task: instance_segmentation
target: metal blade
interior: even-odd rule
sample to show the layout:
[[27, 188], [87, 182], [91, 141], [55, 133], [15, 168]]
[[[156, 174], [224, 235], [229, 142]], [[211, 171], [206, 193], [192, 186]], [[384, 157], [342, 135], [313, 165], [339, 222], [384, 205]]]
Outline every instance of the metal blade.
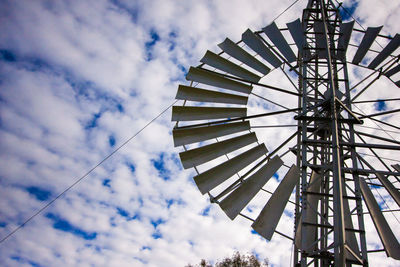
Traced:
[[398, 34], [395, 35], [395, 36], [387, 45], [374, 59], [368, 66], [368, 68], [373, 69], [374, 69], [380, 64], [397, 49], [400, 45], [400, 35]]
[[200, 61], [218, 69], [234, 75], [242, 78], [249, 81], [257, 83], [261, 78], [261, 77], [241, 67], [222, 57], [210, 51], [207, 51], [205, 55]]
[[351, 22], [343, 23], [340, 26], [340, 36], [338, 42], [338, 50], [337, 55], [339, 59], [344, 60], [345, 60], [346, 53], [350, 39], [352, 31], [355, 21], [349, 21]]
[[189, 86], [179, 85], [176, 97], [176, 99], [180, 99], [185, 100], [202, 102], [223, 103], [237, 104], [242, 105], [247, 105], [248, 97], [244, 96], [225, 93], [219, 92], [203, 89], [191, 87]]
[[326, 41], [324, 35], [324, 23], [321, 21], [316, 21], [314, 24], [315, 37], [316, 41], [317, 54], [319, 58], [327, 58], [327, 51]]
[[225, 41], [218, 45], [222, 50], [234, 58], [242, 62], [248, 66], [256, 70], [265, 75], [269, 73], [270, 69], [270, 68], [258, 60], [253, 56], [240, 47], [232, 41], [226, 37]]
[[[347, 196], [346, 187], [344, 181], [342, 182], [343, 202], [343, 208], [344, 218], [345, 228], [350, 229], [354, 229], [351, 213], [348, 200], [346, 197]], [[355, 233], [354, 231], [350, 231], [346, 230], [346, 243], [352, 250], [358, 256], [360, 256], [360, 252], [358, 244]], [[346, 257], [353, 260], [357, 260], [351, 253], [347, 252]]]
[[214, 107], [199, 107], [177, 106], [173, 106], [172, 111], [172, 121], [182, 121], [203, 120], [223, 118], [242, 117], [246, 116], [247, 112], [247, 108], [236, 108]]
[[[305, 43], [304, 32], [301, 23], [300, 19], [298, 19], [294, 21], [286, 24], [292, 37], [295, 42], [295, 43], [298, 48], [300, 54], [302, 53], [303, 49], [306, 45]], [[305, 52], [305, 58], [306, 60], [310, 58], [310, 52], [311, 51], [307, 50]]]
[[391, 166], [398, 172], [400, 172], [400, 165], [399, 164], [395, 164]]
[[389, 77], [399, 72], [400, 70], [400, 65], [397, 65], [397, 66], [391, 69], [384, 73], [385, 76]]
[[255, 133], [250, 133], [229, 139], [219, 142], [201, 147], [182, 152], [179, 155], [181, 159], [182, 164], [185, 169], [193, 167], [204, 163], [212, 160], [218, 157], [236, 150], [252, 143], [257, 142], [257, 138]]
[[255, 35], [249, 28], [247, 31], [246, 31], [242, 34], [242, 38], [243, 42], [268, 62], [275, 68], [279, 67], [282, 63], [272, 51], [262, 42], [260, 38]]
[[398, 260], [400, 260], [400, 245], [383, 215], [377, 202], [368, 186], [363, 179], [360, 179], [360, 184], [361, 192], [370, 214], [376, 228], [385, 250], [387, 255], [388, 256]]
[[296, 165], [292, 165], [290, 169], [281, 182], [278, 187], [262, 210], [260, 214], [257, 218], [252, 225], [252, 228], [259, 234], [268, 240], [271, 240], [272, 236], [283, 213], [286, 205], [293, 190], [296, 184], [299, 180], [300, 175], [298, 167]]
[[376, 176], [380, 182], [381, 182], [392, 197], [395, 201], [400, 208], [400, 193], [393, 185], [384, 175], [377, 173], [376, 172]]
[[225, 198], [220, 202], [220, 206], [230, 219], [233, 220], [240, 212], [250, 201], [261, 189], [266, 183], [275, 173], [283, 164], [283, 162], [279, 156], [275, 156], [256, 172], [252, 176], [247, 179], [237, 188]]
[[362, 40], [354, 57], [352, 63], [355, 64], [359, 64], [362, 60], [368, 51], [377, 36], [382, 28], [382, 26], [378, 27], [368, 27], [366, 32]]
[[193, 178], [197, 185], [201, 193], [204, 194], [211, 190], [220, 184], [233, 175], [247, 166], [253, 162], [257, 159], [266, 154], [268, 151], [264, 144], [261, 144], [225, 162], [198, 175]]
[[193, 128], [177, 129], [173, 129], [172, 134], [173, 134], [174, 144], [175, 147], [188, 144], [199, 142], [207, 140], [214, 138], [236, 133], [243, 131], [250, 130], [250, 125], [249, 121], [243, 121], [245, 122], [230, 123], [211, 126], [199, 127]]
[[200, 68], [190, 67], [188, 74], [186, 75], [186, 79], [188, 80], [197, 82], [227, 89], [244, 93], [251, 94], [252, 86], [229, 79], [222, 76]]
[[[299, 219], [299, 223], [297, 228], [295, 242], [297, 247], [301, 248], [308, 251], [313, 250], [312, 244], [316, 241], [317, 233], [315, 226], [304, 226], [306, 233], [303, 237], [303, 241], [301, 240], [302, 236], [303, 227], [301, 223], [302, 221], [303, 214], [301, 214]], [[306, 216], [304, 220], [306, 222], [315, 224], [318, 223], [317, 218], [317, 213], [313, 210], [318, 210], [319, 196], [309, 194], [311, 195], [306, 195], [307, 207]], [[317, 173], [318, 172], [313, 171], [309, 182], [310, 186], [309, 185], [306, 191], [311, 192], [320, 193], [321, 181], [321, 174]], [[304, 248], [302, 248], [302, 244], [304, 244]]]
[[295, 42], [296, 46], [297, 46], [299, 51], [302, 51], [304, 46], [304, 34], [300, 19], [298, 19], [294, 21], [286, 24], [292, 37]]
[[264, 34], [265, 33], [278, 49], [282, 54], [288, 61], [288, 62], [292, 62], [296, 61], [296, 56], [292, 50], [282, 34], [276, 25], [275, 22], [274, 22], [264, 28], [263, 27]]

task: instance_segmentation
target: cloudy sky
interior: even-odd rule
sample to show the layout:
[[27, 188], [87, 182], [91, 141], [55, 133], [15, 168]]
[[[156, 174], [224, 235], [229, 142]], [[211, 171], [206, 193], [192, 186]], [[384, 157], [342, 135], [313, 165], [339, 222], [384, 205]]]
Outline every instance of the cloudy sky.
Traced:
[[[3, 238], [73, 183], [174, 102], [178, 84], [188, 84], [184, 77], [190, 65], [197, 65], [207, 49], [219, 52], [217, 45], [227, 37], [237, 42], [247, 28], [258, 30], [271, 23], [278, 14], [291, 4], [292, 0], [207, 1], [149, 0], [16, 1], [4, 0], [0, 5], [0, 238]], [[197, 263], [202, 257], [214, 261], [229, 255], [234, 251], [254, 253], [262, 259], [267, 257], [274, 266], [289, 266], [291, 257], [291, 242], [276, 234], [270, 243], [251, 231], [250, 222], [244, 219], [230, 220], [216, 205], [210, 205], [207, 197], [200, 194], [192, 180], [195, 171], [182, 169], [178, 155], [182, 150], [173, 146], [171, 131], [173, 126], [170, 109], [94, 171], [13, 235], [0, 244], [0, 261], [2, 266], [181, 266], [190, 263]], [[345, 1], [345, 4], [364, 26], [386, 25], [382, 33], [394, 34], [400, 31], [398, 20], [400, 4], [395, 1]], [[275, 22], [283, 26], [299, 17], [307, 1], [301, 0]], [[288, 206], [277, 229], [289, 235], [293, 235], [293, 206]], [[260, 132], [270, 151], [275, 146], [267, 141], [290, 136], [290, 128], [281, 131]], [[390, 82], [383, 80], [381, 85], [384, 90], [372, 90], [370, 97], [398, 95]], [[396, 266], [396, 262], [386, 258], [384, 252], [370, 256], [371, 264], [379, 262], [381, 266]], [[290, 88], [290, 82], [281, 74], [272, 74], [268, 83]], [[381, 246], [372, 226], [370, 247], [377, 248]], [[254, 112], [272, 107], [255, 101], [251, 103]], [[272, 94], [271, 99], [290, 105], [291, 101]], [[362, 110], [372, 112], [383, 108], [371, 105]], [[366, 71], [352, 70], [351, 76], [363, 76]], [[280, 172], [271, 186], [276, 187]], [[395, 216], [387, 219], [396, 225]], [[388, 108], [397, 106], [388, 102]]]

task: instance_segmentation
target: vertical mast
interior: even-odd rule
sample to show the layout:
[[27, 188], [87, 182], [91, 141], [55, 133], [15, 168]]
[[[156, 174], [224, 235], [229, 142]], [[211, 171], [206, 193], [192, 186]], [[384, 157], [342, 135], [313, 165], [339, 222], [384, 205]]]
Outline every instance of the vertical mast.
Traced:
[[[341, 17], [338, 10], [330, 0], [309, 0], [307, 7], [303, 10], [303, 26], [305, 42], [305, 46], [299, 54], [299, 61], [300, 73], [299, 82], [302, 92], [302, 96], [298, 103], [303, 112], [297, 117], [301, 130], [299, 134], [300, 146], [298, 153], [298, 162], [302, 166], [300, 189], [297, 201], [301, 206], [301, 210], [296, 209], [296, 221], [295, 228], [296, 235], [294, 265], [308, 266], [313, 263], [317, 266], [343, 266], [354, 263], [359, 265], [368, 266], [366, 252], [365, 236], [361, 205], [361, 198], [357, 173], [343, 173], [345, 164], [357, 168], [357, 163], [354, 147], [340, 147], [340, 143], [346, 134], [350, 142], [354, 142], [354, 135], [353, 124], [360, 121], [352, 117], [346, 59], [339, 56], [338, 40], [340, 36]], [[357, 225], [359, 229], [354, 229], [351, 213], [356, 213], [358, 217]], [[354, 190], [347, 194], [346, 186], [351, 186]], [[351, 200], [351, 207], [356, 207], [352, 212], [348, 206]]]

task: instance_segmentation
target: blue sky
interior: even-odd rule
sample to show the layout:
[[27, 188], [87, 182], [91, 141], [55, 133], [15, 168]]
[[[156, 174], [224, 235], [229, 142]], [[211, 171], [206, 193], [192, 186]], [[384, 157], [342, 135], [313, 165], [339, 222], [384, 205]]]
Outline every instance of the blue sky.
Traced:
[[[237, 41], [247, 28], [258, 30], [265, 26], [293, 1], [267, 1], [194, 1], [154, 0], [148, 1], [100, 0], [78, 1], [3, 1], [0, 5], [0, 156], [0, 238], [7, 234], [85, 173], [173, 102], [178, 84], [187, 84], [184, 75], [191, 65], [196, 65], [207, 49], [218, 52], [217, 45], [227, 37]], [[192, 180], [194, 170], [183, 170], [178, 159], [179, 149], [173, 147], [171, 115], [168, 111], [110, 159], [6, 241], [0, 245], [0, 260], [3, 266], [100, 266], [182, 266], [206, 258], [214, 261], [229, 255], [234, 251], [253, 252], [263, 258], [267, 257], [274, 266], [286, 266], [290, 242], [277, 235], [270, 243], [252, 232], [247, 220], [241, 219], [230, 221], [220, 209], [199, 193]], [[393, 33], [400, 31], [396, 17], [400, 8], [397, 3], [379, 4], [379, 12], [371, 12], [366, 2], [344, 1], [348, 8], [354, 6], [353, 14], [372, 26], [385, 24], [385, 31]], [[282, 25], [299, 17], [306, 1], [302, 0], [277, 21]], [[281, 231], [292, 234], [291, 213], [290, 209], [285, 213], [284, 222], [279, 226]], [[286, 135], [281, 132], [261, 132], [260, 136], [268, 140]], [[372, 107], [374, 111], [392, 107], [388, 102]], [[263, 103], [252, 102], [253, 111], [263, 110]], [[279, 83], [283, 76], [273, 76], [270, 84]], [[248, 212], [260, 209], [257, 201]], [[378, 97], [379, 92], [373, 91], [370, 97]], [[272, 179], [271, 186], [277, 186], [278, 180]]]

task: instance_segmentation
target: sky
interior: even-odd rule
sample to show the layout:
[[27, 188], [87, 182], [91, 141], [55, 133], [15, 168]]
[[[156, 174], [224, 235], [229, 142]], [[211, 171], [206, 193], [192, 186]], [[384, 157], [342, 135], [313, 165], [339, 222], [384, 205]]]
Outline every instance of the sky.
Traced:
[[[217, 45], [227, 37], [237, 42], [246, 29], [258, 30], [270, 24], [293, 0], [211, 1], [145, 0], [17, 1], [5, 0], [0, 3], [0, 235], [3, 238], [121, 145], [173, 102], [179, 84], [188, 85], [185, 76], [190, 66], [196, 66], [207, 50], [219, 52]], [[0, 261], [2, 266], [184, 266], [189, 263], [198, 263], [202, 257], [214, 262], [237, 251], [256, 254], [261, 259], [268, 258], [272, 266], [289, 266], [292, 246], [290, 241], [278, 235], [268, 242], [251, 230], [249, 221], [239, 218], [232, 222], [217, 205], [211, 205], [207, 197], [199, 192], [192, 179], [195, 170], [183, 170], [178, 154], [182, 149], [173, 147], [171, 113], [169, 109], [115, 154], [18, 231], [0, 244]], [[381, 33], [393, 35], [400, 32], [398, 21], [400, 4], [395, 1], [350, 0], [343, 3], [364, 27], [386, 25]], [[380, 79], [376, 90], [370, 89], [365, 99], [399, 96], [394, 85], [388, 80]], [[256, 132], [272, 151], [275, 143], [292, 134], [290, 129]], [[307, 1], [301, 0], [275, 22], [282, 26], [300, 17]], [[279, 231], [293, 236], [293, 207], [288, 206], [278, 226]], [[371, 266], [399, 266], [399, 262], [387, 258], [383, 252], [370, 256]], [[252, 98], [248, 109], [253, 113], [274, 109], [273, 105]], [[268, 84], [291, 87], [284, 75], [275, 71], [268, 76]], [[395, 102], [359, 106], [365, 113], [395, 108]], [[367, 220], [369, 247], [381, 247], [371, 220]], [[264, 92], [267, 98], [289, 105], [297, 103], [292, 99], [284, 99], [281, 95]], [[369, 71], [352, 67], [350, 76], [355, 79], [365, 76]], [[260, 209], [263, 200], [259, 196], [247, 211], [251, 214]], [[293, 121], [290, 116], [259, 122], [272, 124]], [[269, 186], [275, 188], [285, 172], [280, 170]], [[395, 216], [386, 216], [390, 224], [397, 225]], [[381, 191], [389, 206], [395, 203]], [[393, 152], [384, 152], [383, 156], [394, 158]], [[392, 114], [384, 120], [398, 121]], [[361, 37], [356, 34], [352, 37], [355, 42]], [[400, 237], [400, 229], [395, 229], [396, 237]], [[398, 141], [400, 136], [392, 133]]]

